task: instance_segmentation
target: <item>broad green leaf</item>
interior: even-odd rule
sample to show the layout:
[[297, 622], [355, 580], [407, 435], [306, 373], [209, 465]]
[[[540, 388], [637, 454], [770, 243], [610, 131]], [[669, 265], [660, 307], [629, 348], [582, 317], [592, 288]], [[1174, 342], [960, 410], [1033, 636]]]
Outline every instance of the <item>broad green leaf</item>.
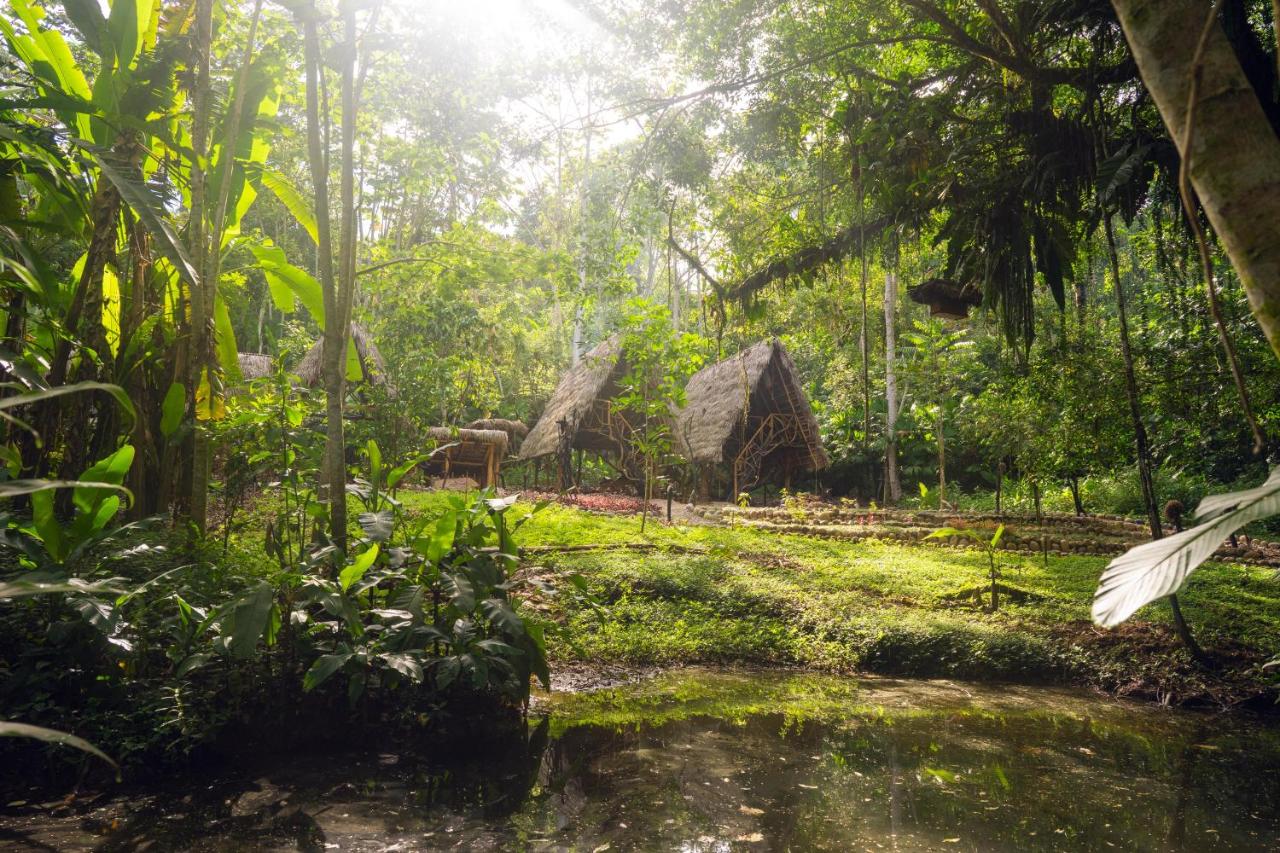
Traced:
[[330, 654], [319, 657], [308, 670], [304, 676], [303, 686], [305, 692], [313, 690], [341, 669], [354, 655], [349, 652], [336, 654]]
[[[318, 281], [303, 270], [286, 262], [283, 250], [278, 247], [256, 245], [249, 242], [248, 247], [255, 257], [269, 284], [273, 289], [273, 299], [276, 299], [274, 287], [287, 288], [304, 306], [323, 331], [325, 318], [322, 290]], [[284, 306], [277, 299], [277, 306], [284, 310]], [[288, 310], [292, 311], [292, 302], [289, 301]]]
[[94, 390], [100, 390], [111, 394], [125, 411], [131, 421], [136, 417], [136, 411], [128, 396], [120, 386], [90, 381], [86, 381], [52, 388], [26, 392], [9, 397], [0, 398], [0, 412], [12, 408], [46, 401], [64, 395]]
[[375, 543], [371, 545], [354, 560], [352, 564], [344, 568], [339, 575], [340, 586], [344, 592], [362, 579], [364, 575], [373, 564], [379, 554], [379, 545]]
[[113, 269], [108, 265], [103, 269], [102, 290], [102, 315], [101, 320], [108, 347], [113, 356], [118, 356], [120, 351], [121, 323], [121, 297], [119, 280]]
[[272, 192], [294, 217], [312, 239], [313, 244], [319, 244], [318, 228], [311, 202], [281, 173], [273, 169], [262, 167], [253, 171], [261, 184]]
[[63, 525], [54, 512], [52, 491], [45, 490], [32, 493], [31, 497], [32, 515], [32, 524], [36, 535], [44, 545], [46, 551], [55, 562], [61, 563], [69, 552], [63, 533]]
[[438, 690], [444, 690], [455, 681], [461, 669], [461, 661], [457, 655], [440, 658], [435, 667], [435, 684]]
[[357, 350], [353, 339], [349, 338], [347, 344], [345, 370], [345, 377], [348, 382], [359, 382], [363, 377], [363, 371]]
[[[123, 445], [119, 449], [93, 465], [82, 474], [80, 479], [91, 482], [104, 482], [117, 486], [123, 483], [134, 460], [135, 451], [132, 445]], [[75, 506], [82, 512], [89, 514], [95, 513], [102, 502], [109, 494], [109, 490], [90, 487], [76, 488], [74, 495]]]
[[243, 379], [239, 365], [238, 350], [234, 330], [227, 305], [221, 294], [216, 294], [214, 302], [214, 315], [217, 353], [227, 385], [238, 384]]
[[999, 525], [992, 538], [990, 544], [992, 548], [997, 548], [1005, 531], [1005, 525]]
[[391, 537], [394, 527], [394, 513], [388, 509], [376, 512], [366, 512], [359, 515], [358, 522], [368, 538], [377, 543], [387, 542]]
[[74, 578], [64, 582], [47, 582], [20, 580], [0, 583], [0, 600], [30, 597], [38, 595], [71, 593], [72, 594], [116, 594], [121, 591], [112, 585], [101, 583], [91, 583]]
[[41, 492], [65, 488], [114, 490], [124, 494], [132, 500], [132, 492], [122, 485], [103, 482], [94, 482], [78, 480], [71, 481], [36, 479], [21, 479], [0, 483], [0, 499], [6, 499]]
[[120, 781], [119, 768], [116, 762], [94, 745], [74, 735], [50, 729], [16, 722], [0, 721], [0, 737], [20, 737], [33, 739], [52, 744], [69, 746], [97, 757], [115, 768], [117, 772], [116, 781]]
[[113, 0], [108, 21], [108, 25], [116, 55], [117, 67], [122, 69], [131, 66], [143, 44], [144, 35], [151, 22], [153, 0]]
[[454, 512], [447, 512], [438, 519], [434, 530], [428, 542], [425, 556], [428, 562], [433, 564], [438, 563], [452, 547], [457, 528], [457, 521]]
[[62, 0], [64, 10], [86, 44], [105, 61], [110, 63], [114, 53], [106, 20], [98, 0]]
[[167, 439], [172, 437], [181, 425], [186, 409], [186, 389], [184, 383], [174, 382], [169, 387], [162, 404], [162, 415], [160, 427], [162, 435]]
[[385, 663], [387, 667], [404, 676], [414, 683], [421, 683], [423, 676], [421, 664], [415, 656], [405, 653], [387, 653], [381, 655], [380, 659]]
[[252, 656], [269, 623], [270, 613], [274, 605], [274, 589], [268, 584], [263, 583], [248, 592], [237, 602], [232, 615], [232, 627], [228, 649], [233, 657], [244, 659]]

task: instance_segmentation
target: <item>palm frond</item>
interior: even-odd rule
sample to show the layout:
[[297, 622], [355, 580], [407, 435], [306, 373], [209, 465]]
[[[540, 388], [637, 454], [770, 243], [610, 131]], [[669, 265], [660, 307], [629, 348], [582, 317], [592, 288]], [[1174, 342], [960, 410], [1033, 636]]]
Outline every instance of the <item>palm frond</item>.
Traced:
[[1203, 523], [1172, 536], [1143, 544], [1112, 560], [1101, 576], [1092, 607], [1093, 620], [1101, 626], [1112, 627], [1127, 619], [1141, 607], [1164, 596], [1177, 592], [1190, 574], [1212, 556], [1224, 539], [1249, 523], [1280, 512], [1280, 468], [1276, 468], [1262, 486], [1237, 492], [1206, 497], [1198, 507], [1196, 517]]

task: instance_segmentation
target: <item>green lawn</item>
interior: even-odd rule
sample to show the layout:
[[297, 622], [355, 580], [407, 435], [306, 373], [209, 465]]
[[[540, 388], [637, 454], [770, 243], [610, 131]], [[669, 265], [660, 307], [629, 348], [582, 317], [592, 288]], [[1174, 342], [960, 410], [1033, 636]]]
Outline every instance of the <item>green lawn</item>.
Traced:
[[[557, 606], [566, 630], [555, 640], [554, 653], [561, 659], [668, 665], [715, 662], [792, 665], [832, 671], [872, 670], [905, 674], [1090, 684], [1108, 689], [1182, 697], [1240, 694], [1265, 678], [1256, 665], [1280, 651], [1280, 587], [1271, 568], [1210, 564], [1195, 574], [1182, 597], [1184, 611], [1202, 643], [1224, 658], [1228, 675], [1212, 677], [1195, 669], [1169, 630], [1166, 604], [1150, 605], [1117, 632], [1096, 631], [1088, 622], [1091, 597], [1105, 557], [1055, 557], [1001, 556], [1006, 583], [1029, 594], [1024, 601], [1004, 600], [997, 614], [947, 597], [986, 582], [986, 556], [976, 551], [872, 542], [855, 543], [734, 528], [651, 524], [641, 535], [639, 517], [606, 516], [552, 504], [535, 515], [520, 532], [523, 546], [570, 546], [651, 543], [656, 549], [532, 553], [529, 561], [549, 573], [579, 573], [606, 607], [604, 616], [565, 597]], [[436, 493], [414, 492], [401, 495], [412, 514], [432, 515], [444, 497]]]

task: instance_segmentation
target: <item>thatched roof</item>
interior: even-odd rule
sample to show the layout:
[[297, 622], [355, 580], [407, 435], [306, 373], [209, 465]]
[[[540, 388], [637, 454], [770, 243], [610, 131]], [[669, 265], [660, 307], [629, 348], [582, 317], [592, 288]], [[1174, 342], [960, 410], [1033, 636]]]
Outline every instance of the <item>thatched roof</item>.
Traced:
[[269, 355], [253, 353], [238, 353], [237, 357], [240, 371], [244, 382], [248, 382], [269, 376], [274, 373], [274, 358]]
[[[359, 382], [375, 385], [387, 385], [387, 377], [385, 363], [370, 335], [361, 325], [353, 322], [351, 326], [351, 335], [360, 364], [361, 376]], [[321, 337], [306, 354], [294, 371], [304, 385], [311, 387], [318, 387], [323, 382], [323, 337]]]
[[594, 348], [563, 376], [538, 421], [523, 442], [518, 456], [523, 460], [556, 453], [561, 421], [565, 423], [569, 431], [576, 436], [598, 401], [609, 399], [612, 382], [622, 370], [620, 344], [616, 337], [611, 337]]
[[939, 278], [930, 278], [920, 284], [908, 289], [908, 296], [915, 302], [929, 306], [931, 315], [952, 319], [962, 319], [967, 317], [970, 308], [982, 304], [982, 294], [976, 286], [966, 286], [949, 279]]
[[427, 430], [427, 436], [437, 442], [441, 450], [432, 454], [423, 467], [429, 473], [450, 476], [458, 472], [475, 472], [481, 485], [496, 485], [497, 467], [506, 453], [508, 445], [508, 434], [500, 430], [455, 429], [447, 427], [434, 427]]
[[496, 418], [487, 418], [473, 421], [465, 426], [470, 430], [498, 430], [507, 434], [512, 449], [518, 451], [523, 441], [529, 433], [529, 429], [522, 421]]
[[675, 442], [682, 455], [691, 462], [717, 463], [734, 459], [756, 424], [772, 413], [796, 417], [798, 439], [770, 453], [771, 459], [811, 470], [822, 469], [830, 463], [819, 439], [819, 427], [803, 389], [794, 363], [780, 342], [773, 340], [758, 343], [725, 360], [703, 369], [691, 378], [686, 388], [686, 404], [675, 415]]
[[448, 427], [431, 427], [426, 430], [426, 436], [441, 445], [455, 443], [459, 446], [469, 444], [486, 445], [499, 445], [500, 453], [504, 453], [509, 441], [507, 433], [500, 430], [482, 429], [455, 429]]

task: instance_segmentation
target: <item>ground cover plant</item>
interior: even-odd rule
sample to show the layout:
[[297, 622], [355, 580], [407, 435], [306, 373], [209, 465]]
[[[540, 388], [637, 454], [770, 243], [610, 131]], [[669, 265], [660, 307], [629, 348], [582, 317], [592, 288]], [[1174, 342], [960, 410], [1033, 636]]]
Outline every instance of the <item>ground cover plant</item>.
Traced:
[[[1093, 629], [1089, 616], [1093, 593], [1107, 557], [1000, 554], [1003, 593], [998, 611], [988, 609], [992, 562], [986, 551], [872, 540], [853, 542], [729, 526], [699, 524], [652, 527], [642, 537], [637, 516], [597, 513], [552, 503], [525, 526], [526, 559], [550, 575], [567, 571], [581, 575], [597, 598], [591, 606], [561, 597], [555, 611], [569, 629], [550, 643], [552, 658], [630, 664], [744, 663], [810, 667], [839, 672], [866, 670], [912, 675], [1081, 684], [1168, 701], [1225, 702], [1268, 696], [1273, 680], [1262, 667], [1280, 648], [1275, 606], [1280, 590], [1271, 567], [1211, 563], [1186, 590], [1183, 609], [1207, 648], [1219, 651], [1229, 672], [1216, 674], [1198, 668], [1172, 637], [1168, 612], [1155, 604], [1139, 612], [1139, 624], [1116, 636]], [[406, 493], [407, 509], [431, 515], [444, 499], [435, 493]], [[968, 594], [976, 588], [988, 597], [977, 601]]]

